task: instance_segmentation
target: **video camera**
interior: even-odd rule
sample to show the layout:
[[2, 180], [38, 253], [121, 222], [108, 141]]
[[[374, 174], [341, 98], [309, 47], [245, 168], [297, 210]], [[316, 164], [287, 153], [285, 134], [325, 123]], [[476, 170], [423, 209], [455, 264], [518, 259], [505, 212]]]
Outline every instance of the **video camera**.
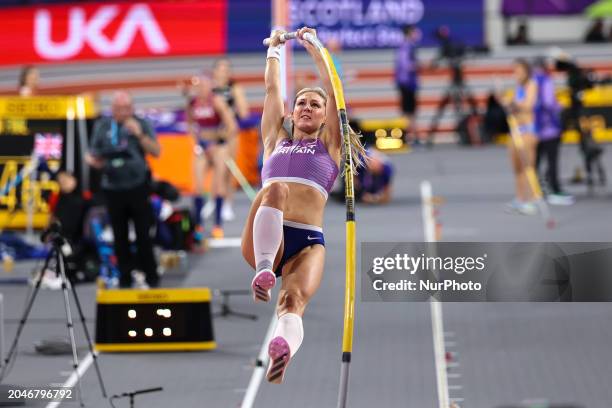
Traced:
[[62, 226], [60, 222], [55, 219], [41, 234], [40, 239], [43, 244], [50, 244], [60, 251], [65, 256], [67, 257], [73, 254], [72, 248], [62, 233]]
[[591, 69], [583, 68], [573, 61], [568, 59], [563, 58], [561, 59], [555, 59], [555, 69], [559, 71], [567, 73], [567, 83], [572, 93], [578, 93], [578, 92], [593, 88], [594, 86], [608, 84], [612, 83], [612, 77], [608, 76], [600, 76]]
[[448, 27], [443, 26], [436, 29], [433, 34], [440, 44], [440, 58], [445, 58], [450, 60], [463, 59], [468, 55], [484, 54], [488, 54], [490, 51], [489, 47], [485, 45], [477, 46], [468, 46], [460, 42], [452, 40]]
[[458, 41], [452, 41], [449, 27], [441, 26], [436, 29], [433, 34], [439, 43], [439, 52], [438, 56], [431, 65], [434, 67], [442, 60], [447, 60], [449, 67], [452, 72], [452, 83], [458, 86], [463, 86], [463, 72], [462, 63], [469, 55], [486, 54], [491, 50], [486, 46], [468, 46]]
[[63, 238], [61, 234], [62, 226], [60, 222], [54, 219], [50, 224], [41, 234], [40, 239], [42, 243], [49, 243], [55, 240]]

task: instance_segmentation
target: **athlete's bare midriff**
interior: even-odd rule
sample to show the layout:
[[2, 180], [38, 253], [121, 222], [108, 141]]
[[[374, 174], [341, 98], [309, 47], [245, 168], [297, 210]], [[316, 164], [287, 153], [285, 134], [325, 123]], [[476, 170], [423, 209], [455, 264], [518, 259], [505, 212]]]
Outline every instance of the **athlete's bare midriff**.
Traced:
[[290, 182], [285, 182], [289, 189], [289, 194], [286, 203], [283, 215], [284, 220], [291, 221], [322, 227], [324, 211], [326, 203], [325, 199], [319, 191], [312, 187], [303, 184]]
[[216, 141], [222, 137], [223, 137], [223, 133], [221, 129], [200, 129], [198, 136], [199, 140], [212, 141]]
[[516, 113], [515, 112], [515, 117], [518, 124], [519, 125], [530, 125], [534, 123], [534, 116], [532, 112], [530, 111], [520, 111]]

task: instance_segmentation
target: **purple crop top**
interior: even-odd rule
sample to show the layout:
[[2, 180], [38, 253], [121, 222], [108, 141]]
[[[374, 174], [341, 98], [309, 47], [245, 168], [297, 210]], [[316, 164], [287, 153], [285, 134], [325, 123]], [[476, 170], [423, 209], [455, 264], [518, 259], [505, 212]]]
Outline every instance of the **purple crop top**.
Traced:
[[261, 178], [264, 186], [276, 181], [293, 182], [308, 185], [315, 188], [327, 199], [328, 195], [339, 172], [338, 168], [320, 139], [304, 139], [297, 141], [285, 139], [278, 143], [274, 151], [264, 163]]

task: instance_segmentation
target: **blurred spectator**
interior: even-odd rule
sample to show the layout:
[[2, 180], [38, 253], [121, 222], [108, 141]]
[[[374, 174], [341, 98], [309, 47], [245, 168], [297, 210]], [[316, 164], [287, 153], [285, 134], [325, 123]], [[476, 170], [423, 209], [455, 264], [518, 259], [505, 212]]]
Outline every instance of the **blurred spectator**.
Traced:
[[358, 201], [369, 204], [383, 204], [387, 203], [391, 200], [392, 188], [392, 181], [394, 170], [392, 163], [387, 156], [369, 147], [367, 151], [368, 160], [365, 161], [365, 167], [359, 171], [355, 185], [356, 189], [355, 195]]
[[[221, 58], [216, 61], [213, 66], [212, 78], [214, 87], [213, 94], [222, 96], [229, 107], [235, 114], [237, 120], [240, 121], [248, 119], [250, 115], [249, 105], [243, 88], [232, 78], [232, 74], [230, 61], [226, 58]], [[227, 193], [221, 214], [223, 220], [230, 221], [235, 218], [233, 207], [234, 186], [233, 177], [228, 170], [226, 173], [226, 189]], [[235, 161], [236, 158], [238, 143], [238, 139], [235, 135], [228, 138], [227, 143], [228, 157]], [[213, 201], [208, 201], [207, 205], [204, 210], [206, 216], [214, 211]], [[236, 126], [236, 131], [240, 130]]]
[[79, 242], [82, 236], [83, 228], [82, 224], [83, 220], [85, 205], [85, 201], [79, 193], [77, 189], [77, 179], [73, 174], [67, 171], [58, 172], [57, 179], [60, 189], [58, 197], [53, 210], [53, 218], [61, 223], [62, 227], [62, 232], [64, 236], [71, 244], [75, 244]]
[[533, 65], [534, 71], [533, 79], [535, 80], [538, 89], [536, 102], [534, 110], [536, 135], [538, 139], [535, 168], [539, 171], [539, 166], [545, 155], [547, 162], [546, 180], [551, 192], [546, 196], [549, 203], [555, 205], [571, 205], [574, 201], [573, 197], [563, 192], [558, 179], [558, 159], [561, 142], [561, 109], [556, 97], [554, 82], [544, 58], [537, 58]]
[[36, 95], [38, 93], [39, 77], [39, 72], [37, 68], [33, 66], [25, 66], [22, 70], [20, 74], [18, 91], [20, 96], [27, 97]]
[[498, 100], [494, 92], [490, 92], [487, 98], [486, 109], [484, 120], [484, 125], [485, 141], [490, 142], [494, 140], [495, 136], [502, 134], [507, 134], [509, 131], [506, 115], [503, 107]]
[[186, 108], [189, 133], [193, 136], [195, 144], [195, 158], [194, 173], [195, 185], [194, 208], [194, 217], [196, 221], [196, 239], [201, 242], [204, 232], [204, 218], [202, 214], [205, 203], [205, 177], [208, 167], [212, 166], [213, 172], [211, 191], [215, 201], [214, 207], [215, 219], [211, 234], [213, 238], [222, 238], [224, 234], [222, 211], [227, 193], [227, 176], [228, 170], [225, 162], [229, 157], [229, 147], [237, 133], [236, 117], [223, 96], [214, 93], [212, 79], [203, 74], [197, 81], [197, 93], [188, 103]]
[[520, 58], [514, 61], [514, 76], [516, 80], [516, 84], [513, 94], [507, 94], [507, 98], [501, 98], [506, 110], [512, 114], [516, 122], [516, 129], [511, 132], [511, 137], [508, 142], [508, 146], [515, 183], [515, 198], [507, 204], [506, 210], [511, 213], [527, 215], [533, 215], [537, 213], [536, 199], [534, 190], [530, 186], [527, 170], [535, 168], [535, 159], [538, 140], [536, 136], [535, 121], [535, 105], [537, 101], [537, 84], [533, 78], [531, 65], [524, 59]]
[[[602, 158], [603, 148], [593, 137], [592, 130], [589, 121], [582, 120], [586, 116], [583, 98], [585, 90], [590, 89], [596, 86], [611, 83], [612, 79], [605, 76], [598, 75], [591, 70], [580, 66], [569, 54], [560, 49], [553, 49], [551, 56], [554, 57], [556, 69], [566, 73], [569, 93], [570, 106], [564, 113], [565, 116], [564, 121], [565, 126], [573, 128], [577, 130], [580, 136], [580, 150], [583, 157], [586, 173], [587, 171], [587, 185], [591, 188], [595, 181], [594, 177], [596, 171], [600, 182], [604, 186], [607, 178]], [[575, 182], [581, 182], [578, 178]]]
[[395, 55], [395, 79], [396, 85], [400, 93], [402, 113], [406, 119], [407, 123], [405, 131], [405, 142], [416, 142], [418, 139], [416, 132], [415, 115], [417, 104], [418, 78], [418, 69], [416, 51], [421, 36], [419, 31], [414, 25], [408, 25], [403, 28], [404, 39], [397, 51]]
[[153, 220], [152, 208], [149, 200], [150, 188], [150, 173], [145, 157], [148, 154], [158, 157], [161, 151], [153, 129], [148, 122], [135, 116], [131, 95], [123, 90], [113, 94], [112, 105], [112, 117], [99, 119], [94, 126], [90, 153], [86, 156], [86, 163], [102, 171], [101, 185], [106, 195], [106, 204], [114, 234], [114, 248], [120, 271], [120, 287], [131, 287], [132, 283], [131, 269], [134, 264], [130, 261], [131, 255], [129, 239], [129, 221], [133, 222], [136, 235], [136, 243], [139, 265], [145, 274], [147, 284], [152, 288], [160, 285], [150, 232]]
[[[70, 171], [62, 171], [57, 174], [56, 178], [59, 185], [59, 194], [52, 196], [49, 203], [52, 210], [52, 216], [51, 221], [59, 221], [61, 225], [61, 233], [67, 240], [72, 249], [70, 253], [65, 253], [65, 259], [66, 275], [72, 283], [76, 283], [87, 280], [92, 281], [98, 276], [98, 271], [94, 268], [88, 273], [87, 257], [92, 250], [95, 255], [95, 248], [91, 249], [84, 237], [84, 225], [87, 203], [77, 188], [78, 182], [75, 176]], [[46, 273], [42, 281], [49, 287], [56, 285], [61, 285], [61, 281], [56, 274], [50, 274]]]
[[230, 108], [235, 112], [238, 119], [243, 120], [248, 118], [250, 114], [249, 104], [243, 87], [232, 78], [232, 70], [230, 62], [227, 58], [221, 58], [216, 61], [213, 66], [212, 78], [214, 87], [213, 92], [214, 94], [223, 96]]
[[516, 35], [514, 37], [510, 37], [507, 41], [508, 45], [526, 45], [530, 44], [527, 22], [523, 21], [518, 26]]
[[604, 20], [600, 18], [595, 20], [588, 30], [585, 37], [585, 43], [601, 43], [606, 42], [604, 31]]

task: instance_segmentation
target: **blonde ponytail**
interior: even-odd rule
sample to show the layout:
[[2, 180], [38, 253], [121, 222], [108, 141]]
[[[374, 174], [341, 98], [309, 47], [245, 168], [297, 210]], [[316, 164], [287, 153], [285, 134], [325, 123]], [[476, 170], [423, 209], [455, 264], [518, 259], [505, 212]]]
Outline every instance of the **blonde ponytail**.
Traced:
[[[352, 166], [351, 170], [354, 175], [358, 174], [359, 168], [364, 167], [368, 161], [368, 157], [364, 146], [361, 141], [361, 134], [352, 129], [349, 124], [348, 128], [349, 132], [350, 148], [351, 152]], [[343, 177], [346, 177], [346, 167], [343, 173]], [[343, 145], [343, 154], [344, 152], [344, 142]], [[343, 161], [344, 159], [344, 153], [343, 155]]]

